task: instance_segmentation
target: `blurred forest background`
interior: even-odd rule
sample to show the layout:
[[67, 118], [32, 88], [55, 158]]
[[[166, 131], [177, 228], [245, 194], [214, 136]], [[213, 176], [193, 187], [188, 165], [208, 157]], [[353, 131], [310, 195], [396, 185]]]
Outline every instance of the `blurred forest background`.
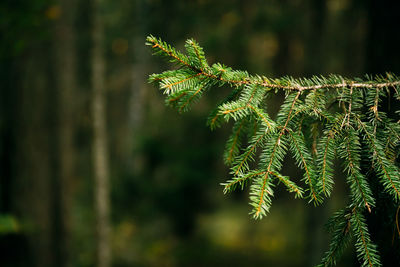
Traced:
[[[211, 132], [205, 125], [207, 113], [229, 88], [216, 88], [187, 114], [178, 115], [176, 111], [165, 107], [163, 97], [156, 87], [147, 83], [147, 75], [165, 70], [168, 65], [151, 55], [144, 43], [147, 35], [152, 34], [182, 49], [186, 38], [195, 38], [204, 48], [210, 63], [220, 62], [234, 68], [273, 77], [288, 75], [298, 77], [334, 73], [352, 77], [389, 71], [400, 74], [399, 1], [347, 0], [218, 0], [121, 0], [117, 1], [99, 0], [1, 0], [0, 6], [0, 266], [105, 266], [154, 266], [311, 266], [321, 259], [330, 239], [322, 227], [332, 212], [348, 202], [345, 184], [339, 173], [332, 200], [317, 208], [294, 198], [278, 186], [271, 212], [268, 217], [260, 221], [251, 220], [247, 191], [224, 196], [220, 184], [230, 177], [227, 168], [223, 165], [222, 154], [229, 126]], [[351, 247], [338, 266], [358, 266]], [[288, 159], [284, 172], [292, 176], [299, 175], [299, 171]], [[269, 103], [277, 107], [279, 95]]]

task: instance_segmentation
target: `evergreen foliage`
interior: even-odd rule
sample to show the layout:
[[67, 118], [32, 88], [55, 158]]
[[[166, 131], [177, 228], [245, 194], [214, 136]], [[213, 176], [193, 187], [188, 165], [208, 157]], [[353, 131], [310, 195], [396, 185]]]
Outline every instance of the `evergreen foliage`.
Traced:
[[[376, 204], [367, 177], [371, 173], [376, 176], [393, 202], [400, 205], [400, 171], [397, 163], [400, 134], [400, 124], [381, 110], [381, 100], [391, 97], [393, 92], [396, 99], [400, 99], [400, 78], [390, 73], [381, 76], [350, 80], [334, 74], [328, 77], [316, 76], [306, 79], [295, 79], [288, 77], [273, 79], [236, 70], [217, 63], [209, 66], [202, 48], [193, 40], [186, 40], [186, 56], [158, 38], [149, 35], [146, 44], [152, 47], [154, 53], [175, 64], [177, 68], [150, 76], [150, 82], [158, 82], [166, 97], [166, 104], [176, 108], [181, 112], [187, 111], [191, 105], [200, 99], [203, 93], [213, 87], [226, 85], [232, 87], [232, 93], [211, 112], [207, 123], [213, 129], [230, 120], [234, 121], [232, 132], [227, 141], [224, 156], [225, 163], [230, 166], [232, 178], [223, 184], [225, 193], [250, 185], [250, 197], [251, 215], [258, 220], [266, 215], [271, 205], [275, 185], [282, 183], [295, 197], [304, 198], [316, 205], [321, 203], [331, 195], [334, 184], [334, 160], [339, 159], [342, 163], [350, 190], [350, 202], [347, 208], [336, 213], [327, 224], [333, 236], [330, 247], [319, 266], [334, 266], [348, 243], [353, 239], [361, 266], [381, 266], [378, 249], [371, 239], [364, 214], [371, 213]], [[302, 188], [288, 177], [281, 174], [283, 159], [289, 152], [304, 173], [302, 181], [307, 189]], [[279, 90], [285, 91], [285, 99], [274, 121], [266, 112], [265, 99]], [[362, 156], [370, 159], [367, 164], [362, 160]]]

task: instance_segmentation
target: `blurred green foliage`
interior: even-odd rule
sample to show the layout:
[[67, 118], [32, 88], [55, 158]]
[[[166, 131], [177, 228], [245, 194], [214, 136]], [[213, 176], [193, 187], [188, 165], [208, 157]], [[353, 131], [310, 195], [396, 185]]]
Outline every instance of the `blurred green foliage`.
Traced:
[[[211, 133], [205, 126], [207, 111], [230, 90], [220, 88], [198, 103], [190, 114], [178, 116], [174, 110], [164, 107], [163, 96], [147, 83], [147, 76], [167, 66], [158, 59], [150, 57], [150, 51], [144, 48], [145, 37], [151, 33], [181, 48], [185, 39], [193, 37], [204, 46], [209, 62], [223, 62], [232, 67], [270, 76], [290, 75], [295, 76], [335, 73], [350, 77], [366, 73], [399, 72], [399, 50], [392, 44], [398, 44], [396, 4], [377, 4], [372, 1], [346, 0], [335, 1], [221, 0], [163, 1], [159, 0], [103, 1], [103, 20], [105, 27], [105, 44], [107, 103], [107, 123], [111, 170], [112, 236], [113, 266], [252, 266], [256, 265], [281, 266], [310, 266], [319, 262], [328, 243], [323, 224], [332, 211], [346, 203], [344, 188], [340, 183], [335, 187], [337, 197], [323, 207], [311, 211], [279, 188], [271, 213], [265, 221], [253, 222], [247, 214], [247, 192], [240, 192], [228, 197], [223, 195], [220, 183], [226, 180], [228, 173], [221, 157], [229, 127]], [[0, 213], [11, 217], [24, 227], [0, 236], [1, 266], [63, 266], [63, 255], [60, 251], [62, 216], [59, 209], [59, 199], [63, 189], [58, 187], [59, 171], [58, 131], [59, 127], [55, 55], [57, 24], [63, 11], [56, 0], [5, 0], [0, 2], [0, 161]], [[91, 1], [75, 1], [76, 17], [73, 27], [76, 37], [76, 72], [78, 83], [72, 104], [74, 131], [74, 175], [71, 179], [72, 191], [71, 257], [75, 266], [95, 266], [95, 227], [91, 154], [92, 135], [90, 109]], [[269, 111], [274, 114], [282, 99], [280, 95], [270, 100]], [[354, 258], [349, 252], [339, 266], [352, 266]], [[284, 168], [285, 175], [300, 177], [298, 169]], [[315, 236], [311, 242], [309, 235]]]
[[9, 233], [17, 232], [19, 228], [17, 220], [12, 216], [10, 215], [0, 215], [0, 235], [3, 235]]

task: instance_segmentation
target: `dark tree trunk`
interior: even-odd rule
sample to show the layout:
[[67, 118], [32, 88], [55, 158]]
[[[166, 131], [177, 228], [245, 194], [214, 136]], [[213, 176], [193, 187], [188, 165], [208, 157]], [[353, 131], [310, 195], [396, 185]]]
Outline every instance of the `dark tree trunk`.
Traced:
[[75, 102], [74, 93], [77, 87], [76, 68], [76, 55], [75, 40], [76, 36], [74, 24], [75, 20], [75, 1], [71, 0], [59, 0], [61, 15], [57, 22], [55, 32], [56, 79], [57, 86], [58, 120], [58, 160], [59, 196], [57, 213], [59, 218], [58, 222], [59, 238], [57, 246], [59, 250], [58, 255], [58, 265], [68, 267], [73, 265], [71, 252], [72, 222], [71, 210], [73, 203], [73, 198], [74, 166], [74, 130], [75, 132], [74, 118]]
[[32, 226], [33, 231], [26, 232], [32, 256], [32, 260], [28, 264], [32, 266], [55, 266], [52, 245], [52, 188], [53, 166], [51, 141], [54, 131], [51, 123], [52, 119], [51, 106], [52, 100], [46, 66], [48, 58], [44, 52], [44, 45], [38, 49], [34, 49], [21, 63], [21, 89], [17, 105], [19, 106], [16, 128], [16, 155], [15, 159], [17, 163], [14, 179], [16, 180], [12, 193], [15, 198], [14, 202], [16, 213], [23, 222]]
[[[145, 110], [144, 110], [146, 96], [145, 91], [147, 76], [148, 52], [143, 44], [146, 37], [146, 26], [147, 4], [145, 0], [137, 0], [135, 7], [134, 16], [136, 28], [132, 39], [133, 55], [132, 73], [131, 78], [132, 79], [129, 103], [129, 128], [127, 141], [129, 139], [128, 152], [129, 162], [133, 162], [133, 165], [129, 164], [127, 165], [136, 173], [142, 171], [143, 159], [143, 155], [138, 154], [138, 139], [134, 138], [138, 133], [141, 127]], [[135, 152], [132, 158], [132, 151]]]
[[109, 212], [110, 208], [109, 197], [109, 169], [106, 124], [105, 95], [105, 61], [103, 53], [104, 31], [101, 12], [102, 0], [93, 0], [93, 5], [92, 36], [93, 40], [92, 55], [92, 109], [93, 131], [94, 138], [93, 143], [93, 156], [94, 178], [95, 206], [97, 225], [96, 229], [97, 237], [97, 267], [107, 267], [111, 265], [110, 231]]

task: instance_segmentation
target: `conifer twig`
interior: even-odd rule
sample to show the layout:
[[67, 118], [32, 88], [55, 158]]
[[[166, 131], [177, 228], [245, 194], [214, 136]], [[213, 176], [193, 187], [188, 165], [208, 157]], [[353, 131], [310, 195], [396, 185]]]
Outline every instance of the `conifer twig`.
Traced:
[[[180, 57], [179, 54], [176, 54], [170, 51], [160, 44], [160, 40], [159, 40], [151, 36], [147, 38], [147, 44], [149, 45], [154, 49], [159, 49], [169, 56], [182, 65], [187, 67], [194, 71], [198, 75], [203, 76], [217, 80], [223, 83], [231, 84], [236, 86], [251, 85], [256, 85], [271, 89], [277, 89], [297, 91], [325, 89], [350, 88], [378, 88], [376, 89], [395, 87], [400, 86], [400, 81], [371, 82], [357, 82], [353, 80], [346, 79], [342, 79], [340, 83], [325, 83], [314, 85], [302, 85], [295, 82], [291, 85], [282, 85], [274, 82], [269, 79], [266, 81], [256, 81], [248, 77], [247, 79], [239, 80], [234, 80], [224, 79], [223, 77], [210, 73], [206, 68], [196, 67], [188, 63], [185, 59]], [[197, 53], [196, 56], [200, 56]]]
[[[226, 85], [233, 88], [231, 94], [218, 104], [209, 117], [208, 124], [213, 130], [224, 121], [234, 120], [233, 130], [225, 146], [224, 159], [226, 164], [230, 166], [232, 177], [224, 184], [224, 194], [243, 187], [250, 183], [249, 197], [252, 208], [251, 214], [257, 219], [267, 215], [270, 207], [274, 184], [281, 183], [297, 197], [303, 198], [303, 189], [286, 176], [282, 175], [283, 162], [289, 150], [296, 163], [304, 172], [301, 181], [309, 187], [308, 198], [316, 204], [324, 202], [322, 196], [329, 197], [333, 189], [334, 181], [334, 163], [336, 159], [342, 160], [348, 185], [350, 189], [351, 202], [347, 208], [335, 214], [330, 221], [333, 231], [333, 237], [329, 249], [319, 266], [333, 266], [353, 236], [358, 258], [362, 267], [382, 266], [376, 246], [371, 240], [363, 213], [367, 211], [371, 213], [376, 201], [361, 161], [363, 153], [369, 160], [372, 171], [392, 201], [397, 204], [400, 200], [400, 170], [397, 164], [399, 155], [395, 152], [400, 148], [400, 124], [379, 108], [383, 98], [390, 97], [389, 88], [393, 88], [395, 99], [400, 100], [400, 78], [390, 73], [372, 78], [367, 76], [363, 79], [345, 79], [339, 75], [335, 75], [295, 79], [288, 77], [273, 79], [257, 75], [250, 75], [245, 71], [234, 70], [218, 63], [209, 66], [202, 48], [193, 40], [187, 40], [185, 45], [187, 56], [159, 39], [149, 35], [146, 44], [152, 47], [154, 54], [159, 55], [176, 64], [178, 68], [150, 76], [150, 81], [158, 83], [166, 95], [166, 103], [176, 108], [181, 112], [188, 110], [193, 103], [199, 100], [203, 93], [211, 88]], [[266, 108], [266, 98], [280, 90], [285, 91], [285, 99], [275, 119], [271, 119]], [[396, 213], [396, 226], [400, 237], [399, 216], [400, 206]]]

